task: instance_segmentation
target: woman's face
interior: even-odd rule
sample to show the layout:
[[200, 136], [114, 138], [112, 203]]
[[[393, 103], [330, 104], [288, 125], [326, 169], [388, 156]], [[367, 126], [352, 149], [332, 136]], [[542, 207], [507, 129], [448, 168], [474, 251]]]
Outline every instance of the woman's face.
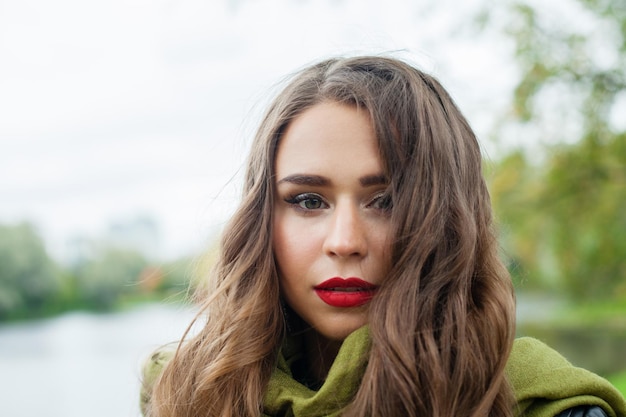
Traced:
[[390, 270], [390, 201], [386, 193], [388, 182], [384, 176], [374, 131], [368, 113], [351, 106], [325, 101], [301, 113], [291, 122], [281, 140], [276, 157], [276, 194], [274, 204], [273, 248], [278, 266], [282, 295], [291, 308], [320, 335], [330, 340], [338, 341], [366, 323], [369, 302]]

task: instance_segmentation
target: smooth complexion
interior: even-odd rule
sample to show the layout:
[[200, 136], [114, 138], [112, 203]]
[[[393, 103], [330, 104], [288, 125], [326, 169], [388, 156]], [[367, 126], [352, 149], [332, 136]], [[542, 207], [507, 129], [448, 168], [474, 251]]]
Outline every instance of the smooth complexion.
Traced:
[[[388, 184], [383, 172], [374, 131], [368, 113], [355, 107], [331, 102], [323, 102], [306, 110], [291, 122], [281, 140], [277, 151], [275, 179], [277, 192], [274, 203], [273, 248], [278, 267], [282, 295], [291, 308], [311, 327], [308, 341], [315, 345], [312, 349], [327, 357], [312, 372], [323, 376], [341, 341], [356, 329], [366, 324], [369, 301], [389, 271], [390, 212], [391, 206], [387, 193]], [[321, 295], [319, 291], [337, 291], [333, 294]]]

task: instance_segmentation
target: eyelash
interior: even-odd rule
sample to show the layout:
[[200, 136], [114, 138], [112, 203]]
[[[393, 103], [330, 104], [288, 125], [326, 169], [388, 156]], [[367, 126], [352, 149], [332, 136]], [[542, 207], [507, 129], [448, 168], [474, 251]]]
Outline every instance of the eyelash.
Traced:
[[[298, 210], [307, 211], [305, 212], [328, 208], [328, 203], [326, 203], [322, 197], [317, 194], [311, 193], [302, 193], [300, 194], [291, 195], [284, 199], [289, 204], [294, 206]], [[393, 206], [390, 196], [386, 193], [382, 193], [375, 196], [366, 206], [366, 207], [375, 209], [383, 212], [387, 212], [391, 210]], [[320, 207], [311, 208], [302, 206], [302, 203], [312, 200], [320, 203]], [[376, 206], [379, 202], [383, 204], [383, 206]]]
[[[328, 205], [321, 196], [313, 193], [303, 193], [301, 194], [297, 194], [289, 196], [285, 199], [286, 203], [293, 205], [296, 209], [304, 211], [308, 211], [317, 210], [323, 208], [327, 208]], [[318, 202], [327, 207], [323, 207], [311, 208], [303, 207], [301, 204], [307, 201], [311, 201], [312, 200], [320, 201]]]
[[[391, 210], [393, 207], [393, 203], [391, 197], [388, 193], [382, 193], [377, 195], [368, 203], [368, 207], [372, 207], [377, 209], [381, 211], [387, 212]], [[373, 207], [377, 202], [382, 202], [384, 206], [380, 207]]]

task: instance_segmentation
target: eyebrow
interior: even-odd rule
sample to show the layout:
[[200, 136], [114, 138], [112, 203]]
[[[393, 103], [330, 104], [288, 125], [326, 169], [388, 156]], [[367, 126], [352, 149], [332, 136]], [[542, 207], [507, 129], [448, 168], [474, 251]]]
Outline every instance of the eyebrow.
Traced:
[[386, 176], [381, 174], [377, 174], [379, 175], [370, 175], [363, 177], [362, 176], [359, 180], [362, 186], [366, 187], [380, 185], [387, 185], [389, 182]]
[[[295, 174], [283, 178], [278, 181], [277, 185], [284, 183], [289, 183], [297, 185], [319, 186], [325, 186], [329, 185], [331, 181], [326, 177], [317, 175]], [[381, 174], [375, 175], [368, 175], [360, 178], [359, 181], [362, 186], [365, 187], [388, 184], [388, 180], [387, 177]]]
[[289, 183], [297, 185], [322, 186], [327, 186], [331, 181], [325, 177], [316, 175], [294, 174], [283, 178], [277, 182], [278, 185], [284, 183]]

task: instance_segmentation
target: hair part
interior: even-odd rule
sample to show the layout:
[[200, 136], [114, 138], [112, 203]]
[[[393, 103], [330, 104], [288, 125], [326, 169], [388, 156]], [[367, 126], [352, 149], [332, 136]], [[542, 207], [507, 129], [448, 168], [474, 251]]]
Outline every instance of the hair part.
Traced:
[[223, 233], [220, 258], [213, 274], [211, 288], [202, 294], [204, 314], [211, 318], [198, 334], [182, 344], [156, 385], [151, 400], [151, 417], [261, 415], [263, 396], [283, 338], [285, 323], [280, 309], [278, 275], [272, 251], [272, 209], [275, 192], [275, 157], [283, 132], [294, 118], [317, 103], [331, 101], [366, 109], [375, 128], [393, 207], [392, 269], [371, 304], [368, 317], [372, 341], [367, 369], [353, 402], [343, 411], [345, 416], [512, 416], [513, 396], [503, 371], [514, 339], [514, 298], [510, 277], [499, 259], [488, 192], [482, 174], [480, 149], [474, 133], [446, 91], [436, 79], [397, 59], [384, 57], [359, 57], [326, 60], [300, 71], [271, 104], [256, 135], [249, 158], [242, 203]]

